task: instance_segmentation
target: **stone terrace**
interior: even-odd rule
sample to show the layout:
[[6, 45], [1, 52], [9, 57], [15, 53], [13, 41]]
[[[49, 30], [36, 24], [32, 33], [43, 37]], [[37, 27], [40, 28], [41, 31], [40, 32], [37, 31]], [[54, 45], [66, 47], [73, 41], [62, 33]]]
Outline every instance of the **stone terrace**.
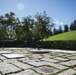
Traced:
[[[64, 52], [60, 51], [62, 52], [50, 50], [50, 52], [48, 53], [33, 53], [29, 51], [33, 49], [31, 48], [26, 48], [28, 49], [24, 48], [6, 48], [4, 49], [0, 48], [0, 53], [1, 51], [0, 56], [0, 75], [76, 75], [76, 53], [72, 53]], [[3, 55], [5, 54], [9, 54], [7, 53], [12, 54], [12, 53], [15, 54], [20, 54], [25, 56], [21, 58], [11, 58], [13, 59], [7, 58]], [[3, 53], [1, 52], [4, 51]]]

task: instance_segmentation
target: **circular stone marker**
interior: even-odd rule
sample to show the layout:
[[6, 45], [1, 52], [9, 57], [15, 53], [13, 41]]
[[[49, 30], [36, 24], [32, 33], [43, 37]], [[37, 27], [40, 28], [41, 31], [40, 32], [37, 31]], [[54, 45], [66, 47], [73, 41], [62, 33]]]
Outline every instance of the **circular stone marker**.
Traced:
[[32, 49], [34, 50], [30, 50], [30, 52], [35, 53], [49, 53], [49, 51], [47, 50], [42, 49], [38, 50], [39, 49]]
[[44, 74], [53, 74], [59, 71], [55, 69], [50, 67], [44, 66], [45, 67], [40, 67], [35, 70], [38, 72]]

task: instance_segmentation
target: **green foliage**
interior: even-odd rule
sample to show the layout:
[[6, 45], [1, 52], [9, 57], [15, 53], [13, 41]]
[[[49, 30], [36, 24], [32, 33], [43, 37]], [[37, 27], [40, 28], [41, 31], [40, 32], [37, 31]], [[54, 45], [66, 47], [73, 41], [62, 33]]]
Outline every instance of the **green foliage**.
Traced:
[[68, 32], [69, 27], [67, 26], [69, 25], [64, 25], [64, 32]]
[[59, 34], [58, 30], [55, 28], [53, 30], [53, 35]]
[[47, 15], [45, 11], [42, 13], [44, 14], [38, 13], [35, 15], [36, 20], [35, 24], [34, 33], [33, 33], [37, 40], [38, 39], [41, 40], [39, 39], [43, 40], [42, 39], [47, 37], [51, 34], [48, 33], [51, 33], [51, 29], [53, 25], [52, 19], [48, 16]]
[[23, 23], [22, 21], [23, 25], [23, 33], [22, 31], [23, 35], [23, 38], [26, 38], [23, 40], [28, 41], [30, 41], [32, 38], [32, 32], [34, 23], [34, 19], [31, 18], [31, 16], [28, 16], [23, 18]]
[[59, 34], [63, 32], [62, 29], [61, 24], [59, 27]]
[[0, 40], [6, 40], [7, 38], [6, 25], [5, 27], [6, 23], [5, 25], [6, 21], [4, 17], [5, 16], [0, 16]]
[[[15, 31], [16, 19], [15, 14], [12, 12], [8, 13], [7, 12], [4, 16], [0, 16], [0, 26], [4, 26], [2, 27], [6, 30], [7, 34], [7, 39], [14, 40], [15, 36]], [[6, 36], [6, 35], [5, 34], [5, 36]]]
[[[30, 40], [28, 44], [27, 42], [27, 46], [30, 47], [37, 48], [37, 45], [40, 45], [41, 48], [45, 48], [54, 49], [59, 49], [72, 50], [76, 50], [76, 41], [33, 41], [32, 43]], [[18, 40], [14, 41], [4, 41], [6, 42], [0, 41], [0, 47], [2, 47], [4, 43], [5, 48], [6, 47], [26, 47], [26, 42]]]
[[13, 40], [15, 37], [14, 32], [15, 34], [15, 28], [14, 30], [16, 23], [15, 24], [16, 21], [15, 14], [12, 12], [8, 13], [5, 14], [6, 23], [5, 21], [7, 32], [8, 32], [8, 36], [10, 40]]
[[20, 24], [20, 26], [16, 26], [15, 30], [16, 34], [16, 39], [20, 39], [20, 41], [23, 37], [23, 33], [24, 35], [23, 31], [24, 33], [23, 28]]
[[4, 44], [4, 47], [25, 47], [26, 46], [26, 42], [19, 40], [12, 41], [8, 40], [10, 41], [6, 40], [4, 41], [0, 41], [0, 47], [3, 47]]
[[53, 31], [53, 35], [59, 34], [63, 32], [61, 25], [60, 24], [59, 29], [57, 29], [54, 27]]
[[7, 36], [7, 33], [4, 27], [0, 27], [0, 40], [6, 40]]
[[76, 20], [75, 20], [71, 23], [70, 28], [70, 30], [76, 30]]
[[49, 37], [48, 39], [44, 39], [44, 41], [50, 41], [61, 40], [62, 41], [63, 39], [63, 41], [67, 40], [65, 41], [70, 40], [76, 40], [76, 30], [74, 31], [72, 31], [63, 33]]
[[44, 45], [44, 49], [45, 48], [57, 49], [61, 49], [72, 50], [76, 50], [76, 41], [43, 41], [40, 43]]

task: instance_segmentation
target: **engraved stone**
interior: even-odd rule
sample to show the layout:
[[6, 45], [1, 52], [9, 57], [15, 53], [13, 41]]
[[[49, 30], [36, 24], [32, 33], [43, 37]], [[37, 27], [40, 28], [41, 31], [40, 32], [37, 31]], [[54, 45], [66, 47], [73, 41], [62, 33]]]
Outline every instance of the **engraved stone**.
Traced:
[[18, 58], [25, 57], [23, 54], [1, 54], [7, 58]]

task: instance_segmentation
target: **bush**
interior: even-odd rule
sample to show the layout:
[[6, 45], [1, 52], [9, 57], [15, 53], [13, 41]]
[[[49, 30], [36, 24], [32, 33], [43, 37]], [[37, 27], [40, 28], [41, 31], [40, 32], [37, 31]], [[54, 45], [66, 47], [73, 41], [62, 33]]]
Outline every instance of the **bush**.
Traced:
[[0, 47], [4, 47], [2, 46], [7, 47], [22, 47], [26, 46], [26, 43], [25, 42], [20, 40], [15, 40], [17, 41], [0, 41]]
[[[27, 43], [27, 47], [31, 47], [36, 48], [38, 47], [38, 45], [42, 48], [56, 49], [61, 49], [72, 50], [76, 50], [76, 41], [30, 41], [28, 42]], [[4, 44], [4, 47], [26, 47], [26, 42], [18, 40], [15, 41], [3, 41], [5, 42], [1, 41], [0, 42], [0, 47], [3, 47]]]
[[76, 41], [42, 41], [41, 44], [43, 43], [44, 47], [45, 48], [58, 49], [63, 49], [72, 50], [76, 50]]

